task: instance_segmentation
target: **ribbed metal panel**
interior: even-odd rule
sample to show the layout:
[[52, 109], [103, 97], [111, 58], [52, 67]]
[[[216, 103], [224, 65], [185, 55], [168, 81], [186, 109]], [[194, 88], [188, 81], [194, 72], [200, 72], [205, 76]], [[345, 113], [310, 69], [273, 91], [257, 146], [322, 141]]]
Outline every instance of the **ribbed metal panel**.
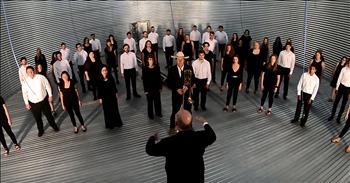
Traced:
[[[184, 27], [186, 33], [190, 32], [192, 24], [197, 24], [200, 30], [204, 30], [207, 24], [211, 24], [215, 28], [220, 24], [224, 26], [226, 32], [231, 36], [232, 32], [237, 32], [240, 36], [245, 29], [250, 29], [253, 40], [262, 41], [263, 37], [269, 36], [271, 46], [276, 36], [281, 36], [283, 44], [287, 38], [292, 38], [298, 65], [302, 65], [309, 60], [318, 48], [323, 49], [327, 64], [326, 77], [330, 77], [332, 69], [341, 56], [350, 54], [350, 32], [349, 25], [350, 19], [347, 11], [350, 6], [350, 1], [309, 1], [308, 16], [309, 23], [306, 52], [306, 59], [304, 59], [304, 37], [304, 18], [305, 2], [301, 1], [179, 1], [4, 1], [17, 58], [27, 56], [32, 64], [36, 48], [41, 47], [49, 62], [51, 53], [58, 50], [61, 42], [66, 42], [73, 53], [76, 41], [82, 41], [83, 37], [96, 33], [104, 48], [105, 40], [110, 33], [116, 35], [120, 46], [125, 37], [125, 33], [130, 30], [130, 23], [145, 20], [150, 20], [151, 24], [157, 27], [161, 38], [164, 34], [165, 30], [169, 28], [174, 32], [179, 26]], [[15, 73], [16, 69], [7, 38], [6, 29], [4, 18], [1, 13], [1, 93], [6, 97], [19, 90], [18, 77]]]

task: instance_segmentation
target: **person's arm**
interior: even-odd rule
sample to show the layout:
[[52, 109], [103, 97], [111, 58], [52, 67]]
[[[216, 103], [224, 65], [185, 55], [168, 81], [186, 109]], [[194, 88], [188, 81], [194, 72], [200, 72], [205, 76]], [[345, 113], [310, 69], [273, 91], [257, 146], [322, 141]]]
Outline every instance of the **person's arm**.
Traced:
[[163, 47], [163, 51], [165, 52], [165, 40], [166, 40], [164, 35], [162, 43]]
[[100, 54], [102, 51], [102, 49], [100, 40], [98, 40], [98, 47]]
[[152, 136], [148, 139], [148, 141], [146, 145], [146, 153], [151, 156], [165, 156], [167, 150], [166, 141], [164, 139], [157, 143], [156, 142], [157, 138], [158, 140], [158, 135], [156, 134]]
[[133, 54], [133, 60], [136, 72], [138, 71], [138, 66], [137, 61], [136, 54]]
[[[139, 42], [139, 49], [141, 53], [142, 51], [142, 38]], [[136, 51], [135, 50], [135, 52], [136, 52]]]
[[306, 73], [302, 74], [297, 86], [297, 93], [298, 99], [300, 95], [301, 96], [302, 85], [304, 76], [304, 75]]
[[214, 131], [208, 123], [206, 119], [200, 116], [198, 116], [194, 118], [194, 121], [198, 123], [203, 125], [204, 129], [204, 131], [198, 131], [198, 132], [200, 136], [202, 140], [203, 138], [203, 146], [206, 147], [209, 145], [210, 145], [216, 141], [216, 135]]
[[69, 75], [70, 73], [71, 80], [73, 75], [72, 72], [72, 67], [71, 69], [70, 65], [68, 61], [66, 62], [67, 66], [68, 70], [67, 68]]
[[[64, 111], [66, 110], [64, 105], [63, 94], [61, 90], [59, 90], [59, 94], [62, 108], [63, 112]], [[64, 85], [64, 84], [63, 83], [63, 85]]]
[[149, 87], [149, 85], [148, 81], [149, 83], [148, 79], [147, 75], [148, 76], [146, 72], [146, 68], [143, 68], [142, 71], [142, 75], [143, 77], [142, 82], [143, 80], [144, 92], [146, 94], [148, 94], [149, 89], [148, 85]]
[[46, 90], [48, 95], [48, 100], [50, 104], [53, 100], [52, 99], [53, 94], [52, 96], [52, 89], [50, 84], [48, 80], [48, 79], [43, 76], [40, 76], [43, 84]]
[[333, 78], [337, 68], [339, 64], [340, 63], [337, 63], [333, 70], [332, 74], [332, 78]]
[[22, 85], [22, 95], [25, 105], [28, 110], [30, 109], [29, 101], [28, 90], [26, 83], [25, 85]]
[[316, 84], [313, 89], [312, 95], [310, 99], [311, 101], [308, 102], [311, 103], [312, 100], [313, 102], [315, 98], [318, 91], [319, 85], [319, 80], [317, 77], [317, 81]]
[[195, 54], [195, 50], [193, 41], [191, 41], [192, 54], [192, 58], [195, 59], [196, 58]]
[[124, 57], [123, 53], [120, 57], [120, 64], [121, 76], [124, 77]]
[[292, 58], [290, 65], [291, 63], [289, 76], [291, 76], [293, 73], [295, 65], [295, 57], [294, 52]]
[[142, 65], [146, 65], [145, 61], [145, 57], [144, 52], [141, 52], [141, 57]]
[[[322, 68], [322, 72], [323, 74], [326, 68], [326, 66], [325, 62], [322, 62], [322, 66], [321, 64]], [[319, 79], [321, 79], [320, 77]], [[321, 77], [322, 77], [322, 76], [321, 75]]]
[[12, 125], [12, 119], [8, 109], [5, 103], [3, 103], [3, 108], [5, 112], [6, 118], [7, 116], [8, 121], [7, 121], [10, 126]]
[[345, 68], [345, 66], [341, 71], [338, 78], [336, 86], [336, 91], [337, 91], [339, 87], [344, 74]]
[[277, 91], [279, 86], [278, 85], [280, 81], [280, 76], [278, 73], [277, 77], [277, 81], [274, 89], [275, 94]]
[[[79, 92], [77, 87], [77, 83], [74, 83], [75, 93], [76, 91], [77, 99], [78, 101], [80, 106], [82, 106], [82, 104], [80, 98]], [[62, 101], [62, 100], [61, 99], [61, 101]]]
[[264, 76], [265, 72], [262, 72], [261, 77], [261, 83], [260, 81], [261, 86], [261, 90], [264, 90], [264, 84], [263, 86], [264, 80]]
[[207, 72], [208, 80], [207, 78], [206, 88], [209, 88], [210, 83], [212, 79], [211, 68], [209, 63], [207, 61], [207, 68], [208, 66]]
[[220, 62], [221, 71], [223, 71], [223, 67], [224, 57], [221, 57], [221, 64]]
[[[58, 72], [58, 68], [55, 68], [55, 64], [53, 65], [54, 69], [54, 73], [56, 80], [57, 83], [61, 82], [59, 81], [60, 75], [60, 73]], [[57, 61], [56, 60], [56, 62], [57, 62]]]

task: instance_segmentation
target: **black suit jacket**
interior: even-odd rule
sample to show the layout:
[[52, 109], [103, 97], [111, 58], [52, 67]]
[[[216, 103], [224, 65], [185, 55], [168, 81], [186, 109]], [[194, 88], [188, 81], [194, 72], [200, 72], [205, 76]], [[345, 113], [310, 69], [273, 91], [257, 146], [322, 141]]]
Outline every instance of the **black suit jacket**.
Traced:
[[166, 162], [165, 167], [167, 175], [167, 183], [181, 183], [192, 182], [190, 183], [204, 182], [204, 172], [205, 168], [204, 166], [203, 155], [207, 146], [212, 144], [216, 139], [215, 133], [211, 127], [208, 124], [204, 125], [205, 131], [195, 131], [191, 130], [185, 131], [181, 131], [174, 135], [161, 140], [159, 143], [155, 143], [155, 137], [151, 136], [148, 141], [146, 147], [146, 151], [148, 155], [155, 156], [166, 156]]

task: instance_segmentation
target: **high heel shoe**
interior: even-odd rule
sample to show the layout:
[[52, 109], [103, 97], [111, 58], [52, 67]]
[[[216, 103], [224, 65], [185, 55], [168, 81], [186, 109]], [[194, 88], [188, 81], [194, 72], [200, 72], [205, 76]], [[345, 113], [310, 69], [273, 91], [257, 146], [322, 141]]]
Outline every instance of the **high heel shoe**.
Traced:
[[87, 130], [87, 128], [83, 125], [82, 124], [81, 128], [83, 132], [86, 132]]
[[4, 149], [3, 155], [6, 156], [10, 155], [9, 154], [9, 149]]
[[339, 144], [341, 140], [342, 139], [337, 136], [336, 136], [331, 139], [331, 143], [335, 144]]
[[79, 128], [75, 127], [74, 128], [74, 133], [76, 133], [77, 134], [79, 130]]
[[345, 149], [346, 154], [347, 153], [350, 153], [350, 145], [348, 145]]
[[16, 151], [20, 151], [21, 150], [21, 146], [18, 144], [16, 144], [15, 147]]

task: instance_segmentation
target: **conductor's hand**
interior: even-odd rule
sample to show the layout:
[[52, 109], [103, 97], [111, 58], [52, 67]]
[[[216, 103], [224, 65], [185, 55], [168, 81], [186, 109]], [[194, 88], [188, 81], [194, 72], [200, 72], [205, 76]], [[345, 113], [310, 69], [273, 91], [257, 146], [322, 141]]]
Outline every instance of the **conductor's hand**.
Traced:
[[194, 122], [196, 123], [203, 124], [204, 122], [208, 122], [207, 121], [204, 117], [200, 116], [196, 116], [195, 118], [194, 116]]

